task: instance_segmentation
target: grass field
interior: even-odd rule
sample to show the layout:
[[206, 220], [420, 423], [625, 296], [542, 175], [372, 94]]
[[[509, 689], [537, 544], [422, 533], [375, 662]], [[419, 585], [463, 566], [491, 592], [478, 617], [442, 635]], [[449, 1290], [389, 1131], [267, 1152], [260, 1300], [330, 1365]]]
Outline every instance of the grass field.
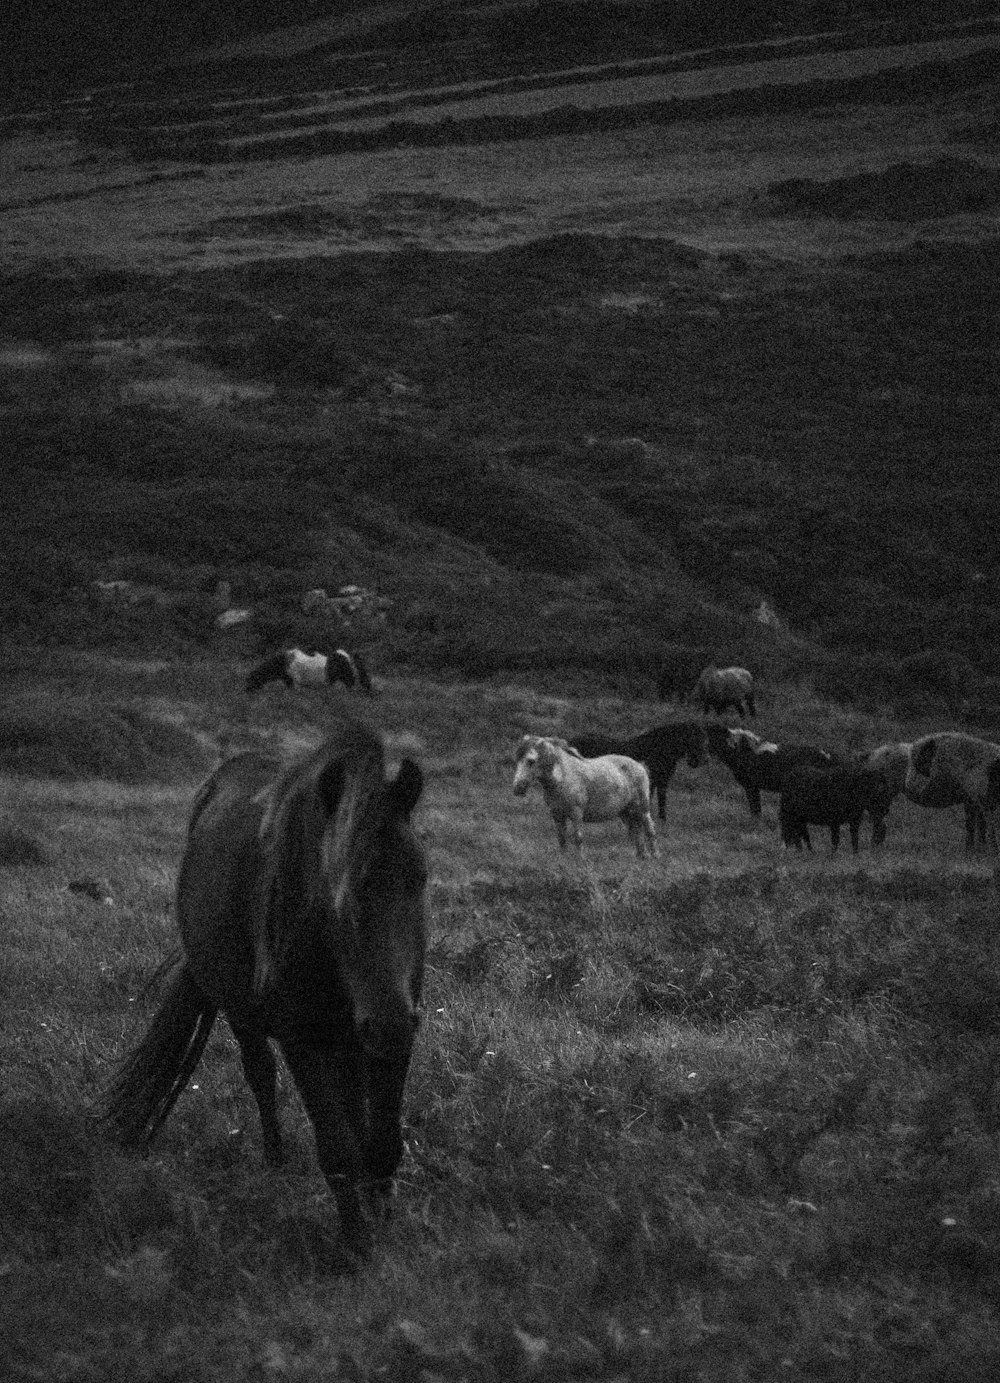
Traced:
[[[996, 319], [998, 303], [997, 22], [974, 5], [609, 4], [352, 8], [305, 27], [157, 74], [139, 39], [105, 44], [125, 3], [77, 6], [65, 25], [116, 58], [115, 81], [69, 94], [48, 67], [98, 79], [87, 49], [30, 44], [0, 108], [0, 398], [6, 479], [0, 527], [0, 1380], [18, 1383], [508, 1383], [722, 1383], [780, 1379], [957, 1383], [1000, 1376], [1000, 949], [992, 862], [964, 856], [961, 813], [895, 805], [883, 852], [787, 854], [719, 763], [677, 770], [655, 861], [637, 862], [619, 824], [587, 827], [584, 856], [561, 854], [541, 800], [511, 794], [515, 745], [524, 732], [637, 731], [669, 713], [647, 697], [670, 650], [698, 644], [759, 678], [761, 733], [850, 751], [951, 726], [930, 688], [898, 682], [895, 661], [924, 648], [961, 652], [975, 672], [962, 728], [1000, 740]], [[239, 693], [247, 662], [280, 647], [362, 645], [383, 694], [350, 704], [381, 727], [391, 758], [414, 754], [428, 779], [416, 820], [430, 853], [432, 925], [424, 1014], [406, 1094], [406, 1141], [395, 1212], [363, 1267], [345, 1254], [299, 1099], [283, 1081], [287, 1164], [265, 1168], [256, 1113], [225, 1023], [146, 1159], [122, 1153], [93, 1118], [102, 1092], [154, 1009], [146, 984], [175, 944], [172, 893], [194, 786], [220, 756], [254, 744], [293, 754], [316, 742], [341, 698]], [[302, 592], [352, 583], [385, 598], [386, 623], [333, 628], [302, 610]], [[201, 4], [187, 40], [244, 37], [246, 13]], [[188, 6], [164, 12], [153, 59], [178, 53]], [[252, 620], [221, 630], [221, 586]], [[751, 618], [763, 600], [781, 616], [777, 632]], [[291, 0], [282, 18], [309, 20], [320, 6]]]
[[[995, 894], [986, 860], [964, 860], [960, 814], [896, 804], [882, 854], [789, 856], [778, 845], [773, 798], [757, 823], [720, 764], [677, 770], [656, 862], [636, 862], [618, 825], [588, 827], [584, 857], [561, 856], [541, 800], [511, 795], [513, 748], [522, 732], [646, 723], [663, 708], [614, 698], [557, 697], [520, 685], [392, 678], [366, 710], [383, 729], [391, 755], [416, 754], [429, 776], [417, 822], [431, 854], [433, 925], [425, 1011], [406, 1098], [407, 1144], [395, 1213], [367, 1266], [349, 1273], [302, 1111], [286, 1083], [282, 1113], [291, 1156], [279, 1174], [264, 1167], [255, 1113], [225, 1024], [146, 1160], [107, 1144], [91, 1117], [96, 1098], [149, 1012], [142, 985], [173, 944], [171, 894], [188, 802], [202, 764], [173, 771], [143, 759], [115, 779], [73, 775], [73, 759], [4, 778], [0, 847], [0, 913], [4, 923], [0, 1196], [1, 1354], [5, 1378], [73, 1380], [416, 1379], [964, 1379], [989, 1376], [1000, 1358], [998, 943]], [[211, 759], [213, 746], [266, 741], [291, 751], [317, 739], [336, 699], [292, 699], [280, 689], [243, 708], [233, 666], [146, 664], [49, 655], [36, 687], [93, 708], [99, 691], [142, 723], [166, 717]], [[847, 711], [786, 688], [772, 691], [759, 728], [853, 748], [935, 727]], [[69, 887], [90, 879], [98, 898]]]

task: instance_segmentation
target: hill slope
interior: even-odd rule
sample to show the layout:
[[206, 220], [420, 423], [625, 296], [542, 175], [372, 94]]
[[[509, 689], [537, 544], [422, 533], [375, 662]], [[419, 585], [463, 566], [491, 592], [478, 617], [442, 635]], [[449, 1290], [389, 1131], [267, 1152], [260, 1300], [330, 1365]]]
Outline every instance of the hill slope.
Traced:
[[[871, 107], [844, 103], [799, 122], [748, 97], [746, 119], [694, 119], [677, 135], [631, 125], [571, 135], [537, 120], [520, 150], [408, 151], [404, 125], [391, 149], [302, 160], [272, 152], [250, 179], [234, 143], [221, 166], [139, 156], [119, 142], [123, 126], [194, 129], [209, 111], [258, 132], [305, 73], [292, 62], [234, 100], [228, 68], [182, 112], [173, 98], [104, 94], [65, 110], [42, 106], [6, 124], [19, 179], [9, 185], [7, 245], [21, 263], [0, 285], [7, 339], [0, 352], [0, 398], [15, 484], [0, 518], [7, 637], [178, 649], [215, 638], [208, 594], [221, 579], [258, 614], [241, 648], [316, 634], [297, 613], [304, 588], [372, 585], [394, 602], [378, 658], [479, 674], [502, 669], [595, 669], [648, 679], [664, 641], [708, 642], [728, 656], [780, 656], [788, 673], [806, 656], [802, 641], [763, 651], [747, 612], [765, 598], [812, 645], [897, 656], [926, 644], [950, 644], [997, 674], [995, 445], [998, 176], [984, 144], [995, 78], [975, 53], [918, 69], [912, 105], [902, 88], [870, 85]], [[165, 594], [146, 608], [119, 608], [93, 598], [92, 582], [125, 578], [152, 584]], [[857, 144], [882, 122], [888, 150], [922, 149], [920, 164], [892, 155], [859, 176]], [[30, 239], [44, 224], [54, 230], [46, 258]], [[397, 59], [423, 52], [397, 35]], [[368, 194], [336, 197], [355, 179]]]

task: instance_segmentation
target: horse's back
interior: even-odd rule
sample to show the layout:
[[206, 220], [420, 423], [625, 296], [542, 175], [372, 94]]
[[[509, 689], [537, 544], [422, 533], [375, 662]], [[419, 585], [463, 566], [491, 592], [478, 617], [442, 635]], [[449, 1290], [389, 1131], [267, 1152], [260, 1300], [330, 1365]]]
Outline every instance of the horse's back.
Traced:
[[579, 765], [580, 776], [586, 784], [585, 820], [604, 820], [633, 808], [645, 811], [649, 809], [650, 780], [648, 771], [644, 764], [628, 756], [620, 754], [608, 754], [596, 758], [582, 760]]
[[1000, 745], [962, 732], [945, 731], [926, 736], [912, 743], [911, 766], [906, 783], [906, 796], [925, 805], [953, 805], [963, 800], [984, 801], [1000, 793]]
[[188, 831], [192, 832], [209, 806], [215, 811], [225, 810], [225, 805], [253, 795], [273, 780], [280, 768], [279, 760], [252, 749], [226, 759], [214, 769], [197, 790], [189, 816]]

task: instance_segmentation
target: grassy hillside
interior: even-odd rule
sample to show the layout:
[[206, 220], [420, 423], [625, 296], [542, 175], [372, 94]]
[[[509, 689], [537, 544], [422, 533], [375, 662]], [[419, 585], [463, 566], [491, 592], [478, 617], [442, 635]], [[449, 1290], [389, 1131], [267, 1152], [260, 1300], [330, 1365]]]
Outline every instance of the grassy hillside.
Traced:
[[[375, 585], [396, 603], [379, 651], [384, 660], [482, 673], [498, 667], [612, 668], [630, 649], [628, 670], [646, 677], [663, 640], [712, 641], [757, 652], [745, 613], [765, 596], [795, 630], [827, 648], [898, 655], [928, 644], [957, 647], [987, 673], [998, 673], [994, 541], [1000, 496], [993, 479], [997, 246], [939, 245], [832, 265], [815, 274], [756, 267], [661, 242], [569, 234], [485, 255], [416, 251], [268, 262], [170, 277], [43, 270], [7, 281], [2, 303], [10, 335], [36, 343], [36, 359], [6, 364], [1, 384], [11, 486], [0, 520], [4, 628], [10, 638], [83, 643], [117, 639], [148, 650], [196, 645], [211, 636], [203, 598], [220, 577], [232, 581], [235, 599], [263, 605], [258, 631], [265, 644], [306, 587]], [[149, 581], [190, 598], [133, 618], [86, 595], [95, 577]], [[95, 344], [176, 336], [165, 361], [96, 350]], [[230, 406], [205, 406], [226, 389], [246, 392]]]
[[[356, 51], [378, 51], [385, 65], [400, 55], [411, 65], [415, 49], [453, 71], [514, 69], [527, 61], [554, 65], [770, 37], [788, 32], [815, 32], [856, 23], [897, 25], [904, 31], [989, 11], [979, 0], [922, 0], [918, 6], [899, 0], [867, 0], [847, 7], [836, 0], [764, 0], [750, 9], [737, 0], [710, 0], [666, 6], [647, 0], [560, 0], [556, 3], [510, 0], [503, 3], [385, 4], [375, 0], [259, 0], [249, 7], [226, 0], [175, 0], [169, 5], [136, 0], [79, 0], [70, 8], [51, 0], [42, 0], [6, 21], [0, 29], [0, 69], [10, 94], [85, 85], [96, 79], [142, 79], [180, 67], [191, 54], [229, 44], [234, 56], [228, 70], [242, 77], [285, 66], [286, 52], [350, 61]], [[287, 35], [274, 59], [253, 39], [273, 31]]]

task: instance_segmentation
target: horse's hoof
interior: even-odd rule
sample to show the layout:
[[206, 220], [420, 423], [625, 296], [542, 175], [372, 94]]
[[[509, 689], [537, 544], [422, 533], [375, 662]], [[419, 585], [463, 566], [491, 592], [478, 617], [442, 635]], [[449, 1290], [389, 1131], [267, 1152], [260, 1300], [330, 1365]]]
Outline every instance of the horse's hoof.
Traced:
[[383, 1223], [387, 1222], [391, 1216], [396, 1195], [396, 1187], [393, 1178], [384, 1178], [368, 1183], [364, 1190], [365, 1209], [374, 1221]]

